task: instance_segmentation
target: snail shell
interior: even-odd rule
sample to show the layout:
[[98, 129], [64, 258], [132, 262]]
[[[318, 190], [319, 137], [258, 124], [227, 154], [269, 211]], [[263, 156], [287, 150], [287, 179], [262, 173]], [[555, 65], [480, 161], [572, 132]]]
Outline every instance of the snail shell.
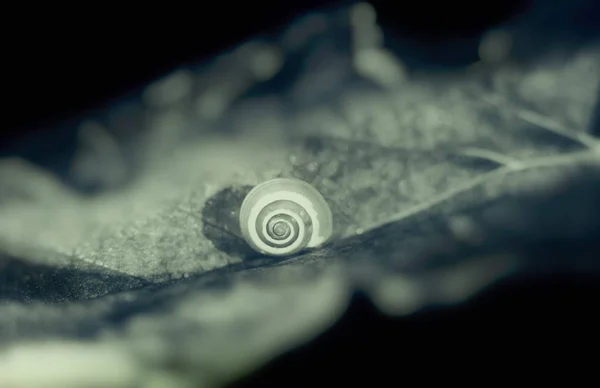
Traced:
[[306, 182], [300, 180], [279, 178], [262, 183], [251, 190], [244, 199], [240, 212], [240, 225], [243, 237], [253, 249], [263, 254], [273, 256], [287, 256], [308, 248], [316, 247], [323, 244], [332, 236], [333, 228], [332, 213], [328, 204], [321, 194], [312, 186]]

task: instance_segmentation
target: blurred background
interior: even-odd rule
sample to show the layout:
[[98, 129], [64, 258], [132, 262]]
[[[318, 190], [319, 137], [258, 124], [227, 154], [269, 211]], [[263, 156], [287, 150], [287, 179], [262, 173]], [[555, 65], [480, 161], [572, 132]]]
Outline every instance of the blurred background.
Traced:
[[[3, 17], [11, 19], [11, 28], [5, 27], [2, 49], [3, 64], [2, 85], [5, 97], [3, 113], [2, 149], [28, 131], [45, 128], [91, 109], [101, 107], [113, 99], [135, 90], [178, 66], [212, 56], [258, 34], [276, 31], [307, 11], [350, 2], [327, 0], [296, 0], [284, 2], [258, 0], [250, 2], [212, 2], [201, 5], [166, 5], [138, 8], [114, 8], [99, 2], [81, 6], [38, 8], [34, 14], [18, 5]], [[372, 4], [378, 12], [378, 20], [387, 35], [387, 45], [396, 49], [410, 66], [442, 69], [449, 66], [465, 66], [478, 59], [478, 47], [482, 34], [490, 28], [514, 20], [520, 30], [517, 43], [524, 47], [518, 55], [523, 60], [540, 55], [551, 46], [561, 43], [581, 44], [598, 32], [598, 3], [592, 0], [558, 0], [549, 2], [541, 0], [496, 0], [485, 2], [428, 0], [414, 1], [372, 0]]]
[[[18, 153], [32, 161], [48, 166], [68, 163], [68, 156], [74, 147], [75, 135], [64, 129], [57, 133], [56, 127], [96, 109], [101, 109], [115, 99], [135, 92], [151, 81], [184, 64], [196, 63], [260, 34], [274, 33], [306, 12], [353, 2], [328, 0], [296, 0], [283, 2], [266, 0], [258, 0], [250, 2], [212, 2], [201, 5], [167, 5], [139, 8], [111, 7], [101, 3], [80, 6], [38, 8], [34, 14], [19, 4], [3, 17], [11, 19], [3, 34], [2, 57], [2, 88], [6, 98], [3, 104], [3, 130], [0, 136], [0, 156]], [[372, 0], [385, 35], [385, 45], [402, 58], [404, 64], [410, 68], [434, 71], [466, 67], [480, 59], [479, 45], [485, 32], [500, 25], [509, 26], [514, 36], [511, 46], [511, 57], [520, 61], [536, 59], [557, 48], [579, 47], [599, 35], [600, 4], [593, 0], [496, 0], [484, 2], [428, 0], [416, 1]], [[30, 144], [24, 145], [23, 138], [34, 133], [45, 133], [46, 152]]]
[[[352, 2], [328, 0], [296, 0], [283, 2], [266, 0], [258, 0], [250, 2], [210, 2], [200, 6], [163, 4], [152, 7], [112, 7], [99, 2], [80, 6], [37, 8], [35, 14], [21, 5], [14, 5], [3, 17], [11, 22], [4, 28], [2, 50], [2, 88], [6, 97], [3, 108], [3, 130], [0, 136], [0, 155], [18, 152], [30, 159], [44, 163], [51, 153], [14, 146], [25, 134], [47, 130], [96, 108], [100, 109], [114, 99], [136, 91], [149, 82], [183, 64], [195, 63], [262, 33], [275, 32], [308, 11]], [[514, 24], [515, 40], [512, 44], [512, 57], [524, 61], [539, 57], [553, 48], [584, 44], [598, 34], [599, 4], [593, 0], [496, 0], [484, 2], [431, 0], [413, 1], [373, 0], [372, 4], [378, 12], [378, 21], [386, 35], [386, 45], [402, 58], [406, 65], [413, 68], [443, 69], [467, 66], [480, 59], [478, 49], [484, 32], [499, 25]], [[74, 139], [68, 134], [51, 133], [49, 144], [60, 153], [68, 153]]]

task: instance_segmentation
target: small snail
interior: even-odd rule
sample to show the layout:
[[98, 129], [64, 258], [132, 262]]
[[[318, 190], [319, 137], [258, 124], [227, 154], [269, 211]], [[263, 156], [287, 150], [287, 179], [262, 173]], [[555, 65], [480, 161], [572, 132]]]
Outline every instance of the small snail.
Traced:
[[298, 252], [304, 249], [320, 246], [331, 237], [333, 230], [332, 213], [328, 204], [321, 194], [312, 186], [306, 182], [300, 180], [279, 178], [262, 183], [251, 190], [244, 199], [240, 212], [240, 225], [242, 234], [249, 245], [255, 250], [263, 254], [273, 256], [287, 256]]

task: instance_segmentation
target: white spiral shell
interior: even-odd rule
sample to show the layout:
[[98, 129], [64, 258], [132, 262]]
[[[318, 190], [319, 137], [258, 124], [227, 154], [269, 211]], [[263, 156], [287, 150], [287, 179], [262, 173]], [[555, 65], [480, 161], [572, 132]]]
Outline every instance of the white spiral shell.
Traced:
[[295, 179], [279, 178], [262, 183], [251, 190], [244, 199], [240, 212], [240, 226], [244, 239], [255, 250], [263, 254], [271, 256], [287, 256], [308, 248], [320, 246], [330, 238], [333, 232], [333, 226], [332, 213], [328, 204], [321, 194], [312, 186], [306, 182]]

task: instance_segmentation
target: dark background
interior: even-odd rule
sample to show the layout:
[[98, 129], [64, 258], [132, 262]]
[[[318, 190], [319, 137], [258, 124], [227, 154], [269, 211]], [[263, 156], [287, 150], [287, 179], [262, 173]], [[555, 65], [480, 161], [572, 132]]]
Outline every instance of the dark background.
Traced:
[[250, 2], [235, 2], [221, 1], [180, 5], [163, 4], [159, 7], [129, 7], [125, 9], [93, 3], [90, 7], [40, 10], [33, 14], [24, 10], [4, 17], [19, 26], [4, 33], [2, 84], [5, 96], [9, 97], [4, 106], [3, 126], [10, 133], [3, 132], [2, 143], [15, 139], [24, 132], [46, 128], [90, 109], [101, 107], [112, 99], [142, 87], [150, 81], [178, 66], [211, 56], [257, 34], [287, 25], [296, 15], [334, 2], [319, 0], [269, 1], [259, 0]]
[[[222, 1], [137, 7], [108, 5], [92, 2], [79, 7], [39, 6], [33, 11], [26, 5], [13, 4], [4, 14], [1, 52], [2, 66], [0, 82], [4, 98], [0, 136], [0, 157], [17, 154], [43, 166], [51, 154], [68, 153], [73, 139], [64, 128], [59, 135], [56, 128], [67, 127], [64, 123], [91, 110], [100, 109], [125, 93], [134, 92], [156, 78], [183, 64], [197, 62], [263, 32], [273, 32], [290, 23], [298, 15], [318, 8], [351, 3], [347, 0], [294, 0], [288, 1], [257, 0], [249, 2]], [[411, 66], [438, 67], [467, 65], [477, 59], [477, 43], [482, 32], [493, 26], [515, 20], [517, 35], [516, 54], [523, 60], [535, 59], [556, 44], [582, 44], [600, 31], [600, 3], [594, 0], [500, 0], [482, 1], [460, 0], [453, 1], [435, 0], [404, 1], [388, 0], [372, 0], [384, 29], [388, 46], [412, 57]], [[34, 133], [43, 135], [44, 150], [33, 147], [26, 141]]]
[[[140, 87], [177, 66], [211, 56], [259, 33], [273, 31], [289, 23], [298, 15], [310, 10], [346, 2], [329, 0], [303, 0], [281, 1], [256, 0], [249, 2], [234, 2], [222, 1], [183, 5], [164, 4], [160, 7], [122, 8], [93, 3], [85, 7], [38, 9], [33, 13], [26, 9], [5, 13], [5, 22], [13, 27], [4, 32], [2, 50], [2, 87], [4, 96], [3, 127], [0, 150], [7, 150], [9, 141], [13, 141], [26, 131], [41, 130], [90, 109], [101, 107], [112, 99]], [[462, 0], [449, 2], [438, 0], [404, 1], [376, 0], [372, 2], [378, 10], [380, 22], [392, 34], [407, 37], [422, 57], [431, 62], [448, 60], [452, 55], [445, 52], [443, 59], [438, 53], [439, 47], [448, 46], [451, 52], [459, 52], [463, 43], [455, 41], [458, 36], [477, 36], [481, 31], [529, 8], [534, 0], [515, 0], [476, 2]], [[476, 54], [476, 45], [468, 49]]]

